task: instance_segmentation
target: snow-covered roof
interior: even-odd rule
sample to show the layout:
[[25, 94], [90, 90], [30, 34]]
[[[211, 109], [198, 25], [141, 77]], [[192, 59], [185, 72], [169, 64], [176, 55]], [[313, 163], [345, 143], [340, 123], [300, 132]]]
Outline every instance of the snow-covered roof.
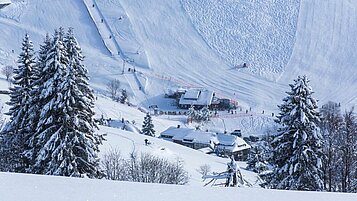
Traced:
[[183, 133], [185, 134], [191, 130], [193, 129], [187, 128], [180, 128], [174, 127], [170, 127], [164, 131], [159, 135], [163, 136], [162, 135], [174, 137], [173, 136], [179, 135]]
[[193, 90], [189, 90], [184, 94], [183, 98], [185, 99], [196, 100], [198, 99], [201, 92], [200, 90], [196, 89], [191, 89]]
[[[197, 130], [191, 130], [190, 132], [186, 134], [183, 138], [178, 138], [178, 136], [173, 137], [176, 138], [178, 140], [188, 141], [192, 141], [192, 143], [208, 144], [217, 143], [218, 143], [218, 141], [215, 133], [209, 132], [205, 132]], [[180, 137], [182, 137], [181, 135]]]
[[209, 90], [199, 89], [188, 89], [185, 94], [180, 97], [179, 104], [182, 105], [199, 105], [206, 106], [211, 105], [214, 94], [214, 92]]
[[12, 0], [0, 0], [0, 5], [9, 4], [13, 3], [10, 1]]
[[235, 144], [236, 140], [236, 136], [230, 135], [219, 133], [218, 132], [217, 137], [218, 139], [220, 144], [228, 146], [231, 146]]
[[160, 136], [163, 138], [167, 138], [168, 136], [172, 136], [172, 140], [176, 140], [186, 142], [197, 143], [206, 144], [219, 143], [217, 139], [217, 137], [215, 133], [211, 132], [206, 132], [192, 129], [188, 128], [183, 128], [171, 127], [161, 133]]
[[225, 134], [221, 133], [217, 133], [217, 138], [219, 142], [218, 147], [230, 150], [231, 152], [235, 152], [240, 151], [251, 148], [250, 145], [245, 142], [242, 138], [232, 135]]
[[243, 151], [241, 150], [249, 149], [250, 145], [245, 142], [242, 138], [232, 135], [220, 133], [208, 132], [186, 128], [171, 127], [161, 133], [160, 135], [163, 139], [168, 137], [172, 140], [180, 141], [188, 143], [213, 144], [211, 145], [216, 144], [219, 148], [228, 150], [232, 152]]

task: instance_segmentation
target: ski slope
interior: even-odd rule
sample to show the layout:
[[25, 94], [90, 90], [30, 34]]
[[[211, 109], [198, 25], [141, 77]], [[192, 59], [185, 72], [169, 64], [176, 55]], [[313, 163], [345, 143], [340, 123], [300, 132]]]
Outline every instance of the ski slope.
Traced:
[[[240, 105], [247, 108], [275, 110], [288, 88], [288, 84], [299, 74], [305, 74], [310, 77], [312, 86], [321, 104], [330, 100], [349, 106], [356, 105], [357, 77], [354, 66], [357, 62], [354, 50], [357, 45], [354, 39], [357, 31], [356, 12], [357, 2], [349, 0], [340, 1], [330, 0], [301, 0], [252, 2], [226, 1], [204, 1], [169, 0], [154, 4], [150, 1], [142, 0], [131, 2], [116, 0], [107, 1], [101, 0], [66, 0], [60, 1], [16, 0], [10, 5], [0, 10], [0, 35], [0, 56], [2, 65], [13, 64], [19, 50], [18, 46], [25, 32], [29, 32], [36, 44], [42, 40], [44, 34], [60, 26], [75, 26], [75, 32], [86, 56], [86, 62], [92, 77], [92, 84], [96, 90], [103, 91], [105, 84], [108, 80], [117, 78], [123, 67], [123, 58], [133, 63], [126, 63], [126, 68], [133, 67], [145, 74], [152, 87], [145, 88], [145, 95], [136, 97], [136, 104], [145, 103], [149, 99], [159, 96], [165, 88], [167, 81], [149, 77], [156, 74], [185, 81], [184, 83], [172, 81], [170, 85], [204, 87], [214, 90], [225, 97], [237, 99]], [[132, 90], [133, 97], [136, 83], [127, 83], [124, 78], [123, 84]], [[249, 68], [241, 69], [233, 67], [247, 61]]]

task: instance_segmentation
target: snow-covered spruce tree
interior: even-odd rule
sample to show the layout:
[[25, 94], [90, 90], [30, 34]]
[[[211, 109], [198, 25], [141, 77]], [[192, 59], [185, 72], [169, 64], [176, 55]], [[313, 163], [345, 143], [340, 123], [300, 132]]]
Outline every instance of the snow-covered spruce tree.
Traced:
[[[89, 80], [88, 71], [83, 63], [84, 59], [81, 48], [78, 43], [74, 35], [73, 28], [69, 28], [64, 40], [65, 45], [68, 56], [69, 62], [68, 67], [73, 74], [78, 89], [81, 93], [80, 95], [84, 101], [85, 104], [77, 104], [78, 110], [78, 114], [77, 112], [78, 118], [83, 121], [80, 123], [80, 129], [84, 132], [89, 132], [93, 134], [93, 128], [98, 128], [93, 119], [94, 113], [94, 106], [95, 98], [93, 90], [89, 87]], [[102, 136], [95, 135], [95, 139], [99, 144], [103, 140]]]
[[126, 89], [122, 89], [121, 91], [121, 95], [119, 101], [121, 102], [119, 103], [126, 104], [124, 103], [128, 102], [128, 95]]
[[34, 162], [28, 170], [33, 173], [42, 174], [68, 176], [81, 177], [86, 176], [92, 178], [101, 175], [99, 168], [99, 161], [97, 155], [100, 138], [94, 134], [93, 126], [95, 126], [93, 119], [92, 102], [88, 100], [88, 95], [84, 95], [80, 88], [81, 84], [78, 80], [77, 73], [70, 60], [64, 44], [63, 28], [55, 32], [51, 47], [47, 55], [46, 61], [40, 77], [37, 81], [38, 87], [35, 93], [38, 95], [37, 104], [36, 108], [40, 108], [40, 111], [37, 122], [36, 131], [29, 141], [32, 146], [28, 152]]
[[0, 154], [7, 158], [9, 169], [6, 171], [11, 171], [24, 172], [24, 169], [27, 164], [22, 155], [23, 152], [26, 147], [24, 147], [24, 141], [29, 132], [29, 125], [28, 112], [30, 104], [32, 85], [34, 78], [35, 61], [33, 45], [27, 33], [22, 41], [22, 51], [19, 56], [18, 63], [18, 67], [14, 69], [14, 87], [10, 88], [10, 101], [7, 103], [10, 107], [9, 112], [6, 114], [10, 116], [10, 121], [5, 127], [2, 132], [4, 145], [2, 145], [4, 153]]
[[190, 122], [191, 120], [191, 122], [195, 120], [196, 120], [197, 115], [197, 111], [195, 109], [193, 105], [191, 105], [191, 106], [188, 110], [187, 115]]
[[153, 125], [151, 116], [148, 112], [147, 114], [144, 118], [142, 129], [142, 134], [150, 136], [155, 136], [155, 134], [154, 125]]
[[[37, 60], [36, 67], [33, 71], [34, 79], [32, 83], [32, 87], [30, 93], [31, 97], [30, 101], [30, 105], [28, 113], [29, 114], [28, 119], [29, 123], [28, 128], [31, 131], [27, 137], [24, 141], [25, 151], [24, 150], [25, 157], [29, 164], [34, 164], [34, 133], [35, 133], [40, 114], [40, 110], [42, 107], [39, 96], [41, 92], [41, 87], [44, 83], [43, 70], [45, 68], [47, 60], [51, 58], [48, 55], [50, 51], [52, 43], [51, 38], [47, 33], [42, 45], [40, 45], [40, 49], [37, 56]], [[32, 170], [28, 169], [26, 171], [32, 172]]]
[[283, 103], [279, 106], [280, 111], [276, 121], [280, 126], [277, 134], [272, 142], [273, 150], [273, 161], [275, 165], [275, 169], [273, 174], [273, 178], [270, 184], [274, 188], [280, 189], [301, 190], [318, 191], [323, 190], [322, 165], [323, 152], [322, 151], [322, 138], [318, 126], [319, 118], [317, 102], [312, 96], [313, 93], [311, 87], [308, 85], [309, 81], [306, 76], [299, 76], [294, 82], [294, 84], [290, 84], [291, 91], [286, 93], [289, 95], [283, 99]]
[[84, 95], [88, 98], [89, 103], [94, 106], [94, 97], [93, 90], [90, 88], [88, 83], [89, 79], [88, 75], [88, 71], [83, 64], [84, 56], [82, 55], [82, 51], [74, 35], [73, 28], [69, 28], [67, 34], [65, 35], [64, 42], [67, 54], [68, 54], [68, 60], [69, 64], [73, 70], [74, 76], [75, 76], [78, 87], [78, 88], [82, 93]]
[[203, 107], [200, 111], [200, 115], [199, 119], [200, 121], [204, 121], [205, 122], [210, 120], [210, 112], [208, 106]]
[[268, 170], [268, 165], [267, 158], [265, 155], [263, 147], [259, 144], [255, 144], [250, 151], [248, 156], [247, 167], [248, 170], [251, 170], [257, 173], [260, 173], [264, 171]]

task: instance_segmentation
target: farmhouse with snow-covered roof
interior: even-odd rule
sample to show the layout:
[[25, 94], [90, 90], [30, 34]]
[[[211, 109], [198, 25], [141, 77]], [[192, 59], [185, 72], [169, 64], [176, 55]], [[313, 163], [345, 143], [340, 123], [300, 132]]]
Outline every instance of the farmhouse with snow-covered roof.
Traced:
[[213, 149], [214, 147], [218, 142], [216, 134], [212, 132], [205, 132], [203, 131], [186, 128], [171, 127], [164, 131], [160, 134], [160, 138], [180, 144], [194, 149], [199, 149], [209, 147]]
[[0, 0], [0, 9], [12, 3], [11, 0]]
[[160, 138], [180, 144], [194, 149], [200, 149], [208, 147], [212, 149], [212, 151], [221, 156], [233, 156], [237, 160], [243, 159], [247, 152], [250, 147], [243, 139], [234, 135], [220, 133], [208, 132], [186, 128], [175, 127], [171, 127], [161, 133]]
[[178, 105], [181, 108], [185, 109], [189, 108], [193, 105], [195, 108], [199, 109], [204, 107], [207, 106], [209, 107], [212, 103], [213, 99], [215, 95], [214, 92], [209, 90], [196, 88], [191, 88], [193, 89], [189, 89], [183, 94], [182, 94], [179, 100]]
[[227, 155], [232, 156], [237, 160], [244, 158], [248, 154], [248, 150], [252, 147], [250, 145], [246, 143], [243, 139], [235, 135], [230, 134], [217, 133], [217, 138], [219, 142], [215, 147], [214, 151], [215, 151], [217, 155]]

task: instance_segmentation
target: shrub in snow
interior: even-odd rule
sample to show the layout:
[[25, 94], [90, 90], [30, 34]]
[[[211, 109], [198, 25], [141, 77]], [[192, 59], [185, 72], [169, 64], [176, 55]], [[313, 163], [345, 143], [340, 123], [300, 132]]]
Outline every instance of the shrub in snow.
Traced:
[[115, 79], [116, 80], [112, 80], [107, 83], [107, 89], [111, 98], [116, 101], [120, 100], [119, 99], [120, 82], [119, 80]]
[[10, 79], [14, 72], [13, 73], [14, 69], [12, 66], [6, 66], [2, 68], [1, 73], [5, 76], [7, 81], [10, 81]]
[[203, 177], [209, 175], [207, 174], [211, 172], [211, 168], [210, 165], [206, 164], [200, 166], [198, 171], [202, 176]]
[[276, 135], [272, 143], [273, 149], [273, 160], [275, 167], [271, 184], [272, 188], [298, 190], [310, 190], [314, 191], [323, 190], [322, 169], [322, 161], [323, 157], [322, 146], [323, 141], [318, 127], [319, 119], [319, 115], [317, 111], [317, 101], [311, 96], [313, 93], [310, 86], [308, 84], [309, 82], [306, 76], [298, 77], [291, 86], [291, 91], [286, 93], [289, 95], [283, 99], [283, 103], [279, 106], [280, 111], [276, 121], [280, 126]]
[[118, 151], [110, 151], [109, 153], [105, 154], [101, 163], [107, 178], [111, 180], [130, 181], [137, 182], [154, 183], [177, 184], [182, 185], [187, 183], [189, 178], [188, 173], [184, 170], [183, 163], [178, 160], [174, 162], [169, 161], [146, 153], [142, 153], [139, 157], [134, 153], [132, 153], [130, 159], [123, 159]]

